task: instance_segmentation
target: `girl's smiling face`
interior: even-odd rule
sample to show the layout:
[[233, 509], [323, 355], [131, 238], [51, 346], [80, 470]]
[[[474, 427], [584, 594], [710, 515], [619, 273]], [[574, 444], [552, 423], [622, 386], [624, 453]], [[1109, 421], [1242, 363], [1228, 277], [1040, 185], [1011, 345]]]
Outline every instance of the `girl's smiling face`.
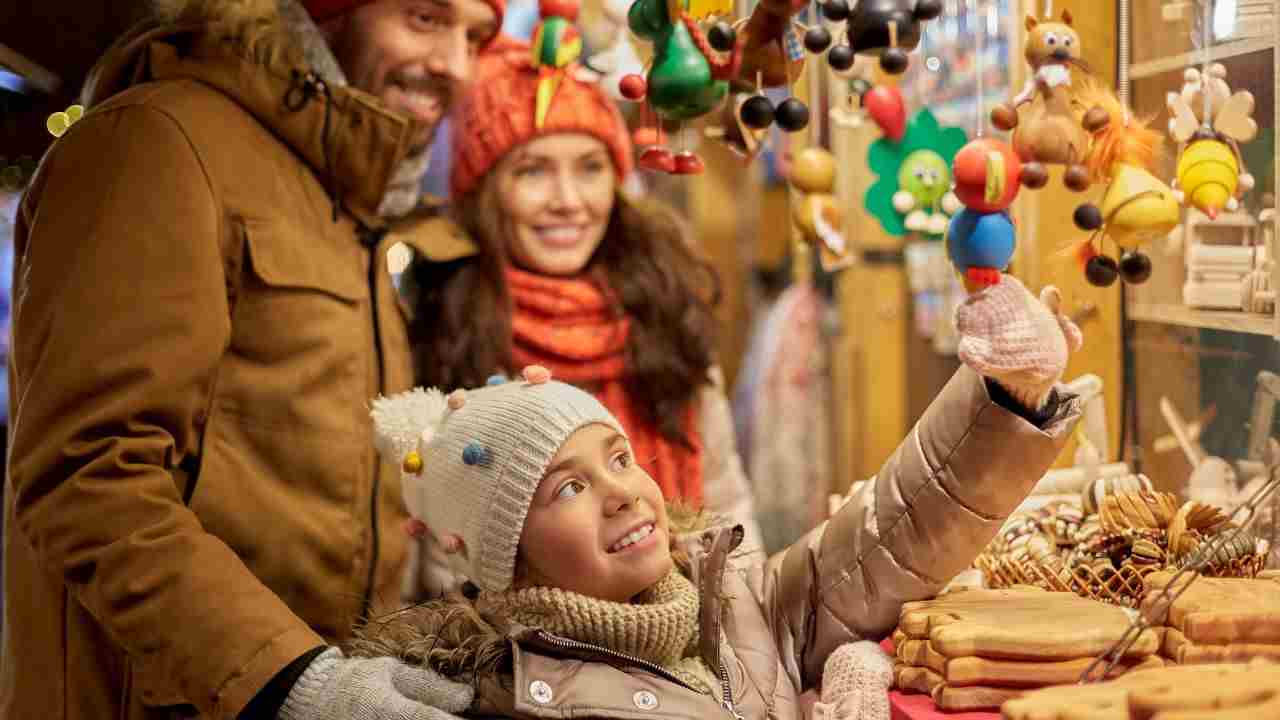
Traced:
[[593, 424], [575, 431], [555, 455], [535, 495], [521, 534], [518, 587], [541, 586], [554, 587], [601, 599], [625, 603], [657, 583], [671, 571], [670, 529], [660, 488], [635, 461], [626, 438], [607, 425]]

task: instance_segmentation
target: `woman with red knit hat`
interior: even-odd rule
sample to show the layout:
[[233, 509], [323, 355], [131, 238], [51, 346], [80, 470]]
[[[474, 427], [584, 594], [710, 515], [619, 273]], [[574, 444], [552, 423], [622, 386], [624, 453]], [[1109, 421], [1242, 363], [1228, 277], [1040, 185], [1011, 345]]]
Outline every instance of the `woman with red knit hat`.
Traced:
[[[639, 462], [657, 482], [666, 498], [706, 509], [709, 515], [745, 525], [748, 545], [760, 544], [752, 498], [734, 445], [731, 418], [714, 358], [716, 272], [695, 250], [672, 211], [626, 195], [621, 186], [633, 166], [633, 151], [624, 119], [592, 75], [572, 64], [553, 71], [535, 65], [529, 45], [507, 39], [480, 61], [476, 81], [453, 119], [451, 186], [457, 222], [478, 248], [475, 254], [449, 263], [416, 263], [408, 277], [416, 308], [411, 328], [418, 382], [431, 387], [477, 386], [490, 375], [536, 364], [549, 368], [555, 377], [592, 391], [628, 429]], [[539, 88], [554, 84], [549, 102], [539, 102]]]

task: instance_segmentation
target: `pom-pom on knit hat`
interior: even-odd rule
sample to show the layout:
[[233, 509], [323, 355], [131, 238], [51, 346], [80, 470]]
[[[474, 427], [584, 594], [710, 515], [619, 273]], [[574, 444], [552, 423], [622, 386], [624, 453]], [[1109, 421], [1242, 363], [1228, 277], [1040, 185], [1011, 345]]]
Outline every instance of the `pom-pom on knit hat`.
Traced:
[[[583, 133], [599, 139], [607, 147], [620, 182], [633, 170], [633, 150], [626, 122], [594, 74], [572, 61], [563, 63], [566, 53], [558, 51], [558, 42], [570, 33], [563, 23], [550, 22], [561, 18], [544, 18], [533, 45], [506, 37], [492, 43], [477, 67], [476, 78], [459, 106], [452, 123], [451, 193], [457, 199], [475, 190], [489, 171], [513, 149], [537, 137], [560, 133]], [[563, 62], [560, 67], [553, 66], [558, 59]]]
[[550, 381], [547, 370], [535, 366], [525, 370], [523, 379], [509, 381], [497, 375], [485, 388], [454, 392], [447, 397], [437, 390], [417, 389], [374, 401], [372, 414], [378, 448], [385, 458], [400, 465], [406, 502], [410, 512], [439, 536], [453, 534], [463, 538], [466, 550], [466, 569], [470, 580], [485, 591], [501, 592], [511, 588], [520, 536], [532, 499], [552, 459], [575, 431], [590, 424], [603, 424], [625, 434], [617, 419], [593, 396], [568, 384]]

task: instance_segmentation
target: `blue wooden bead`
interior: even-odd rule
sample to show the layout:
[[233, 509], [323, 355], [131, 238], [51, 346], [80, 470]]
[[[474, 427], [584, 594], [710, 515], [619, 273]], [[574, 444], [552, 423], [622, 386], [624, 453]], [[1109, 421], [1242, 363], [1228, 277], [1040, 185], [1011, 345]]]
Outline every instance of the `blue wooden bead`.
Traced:
[[494, 374], [489, 377], [486, 382], [486, 386], [493, 386], [505, 384], [509, 380], [504, 375], [498, 374]]

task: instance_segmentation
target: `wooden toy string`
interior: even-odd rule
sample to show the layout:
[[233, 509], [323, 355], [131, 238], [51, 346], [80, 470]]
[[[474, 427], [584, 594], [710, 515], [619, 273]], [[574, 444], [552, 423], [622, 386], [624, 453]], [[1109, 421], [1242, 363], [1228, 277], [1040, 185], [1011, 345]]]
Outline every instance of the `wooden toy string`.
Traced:
[[976, 56], [975, 63], [977, 102], [977, 114], [975, 120], [975, 135], [978, 139], [983, 137], [986, 123], [985, 100], [985, 37], [987, 29], [987, 22], [986, 13], [981, 12], [982, 4], [980, 0], [976, 3], [975, 15], [977, 22]]
[[1208, 0], [1202, 0], [1203, 10], [1203, 16], [1201, 30], [1202, 58], [1201, 84], [1203, 127], [1207, 128], [1211, 127], [1209, 80], [1209, 70], [1211, 58], [1210, 51], [1210, 34], [1212, 3]]

